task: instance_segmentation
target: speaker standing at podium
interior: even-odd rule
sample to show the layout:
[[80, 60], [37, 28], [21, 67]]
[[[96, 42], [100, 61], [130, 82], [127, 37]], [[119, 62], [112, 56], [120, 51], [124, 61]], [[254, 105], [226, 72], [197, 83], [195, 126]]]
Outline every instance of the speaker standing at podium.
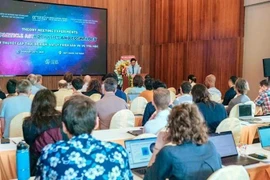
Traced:
[[129, 75], [136, 76], [134, 75], [140, 74], [141, 67], [135, 62], [137, 62], [135, 58], [132, 58], [130, 61], [130, 66], [128, 66], [127, 73]]

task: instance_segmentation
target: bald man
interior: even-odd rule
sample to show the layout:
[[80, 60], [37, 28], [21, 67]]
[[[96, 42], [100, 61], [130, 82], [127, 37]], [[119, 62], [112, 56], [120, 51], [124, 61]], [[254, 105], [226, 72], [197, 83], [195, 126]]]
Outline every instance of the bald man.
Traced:
[[205, 84], [208, 89], [209, 93], [212, 95], [210, 96], [216, 96], [216, 95], [221, 98], [222, 94], [221, 93], [215, 86], [216, 81], [216, 77], [212, 74], [208, 75], [205, 79]]
[[84, 84], [81, 90], [79, 91], [82, 92], [86, 92], [89, 85], [91, 81], [91, 76], [90, 75], [86, 75], [84, 78]]
[[58, 106], [63, 106], [64, 102], [65, 102], [65, 98], [72, 95], [73, 93], [73, 91], [67, 88], [68, 86], [68, 85], [67, 81], [66, 81], [62, 79], [62, 81], [61, 79], [58, 83], [58, 91], [54, 93], [56, 97], [57, 105]]

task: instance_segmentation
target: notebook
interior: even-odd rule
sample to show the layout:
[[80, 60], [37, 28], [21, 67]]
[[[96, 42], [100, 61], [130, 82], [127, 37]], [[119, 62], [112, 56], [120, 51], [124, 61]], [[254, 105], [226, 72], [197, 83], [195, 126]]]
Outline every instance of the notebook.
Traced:
[[156, 140], [156, 137], [152, 138], [138, 139], [129, 140], [126, 140], [125, 143], [125, 147], [128, 154], [128, 156], [130, 167], [133, 173], [139, 176], [139, 177], [143, 177], [146, 172], [147, 167], [150, 160], [151, 159], [155, 144]]
[[233, 135], [231, 131], [227, 131], [229, 132], [216, 133], [210, 134], [209, 140], [213, 143], [216, 148], [217, 152], [220, 154], [222, 162], [222, 164], [226, 166], [229, 165], [244, 165], [242, 166], [258, 163], [259, 161], [246, 157], [240, 156], [238, 154], [234, 139], [233, 140]]

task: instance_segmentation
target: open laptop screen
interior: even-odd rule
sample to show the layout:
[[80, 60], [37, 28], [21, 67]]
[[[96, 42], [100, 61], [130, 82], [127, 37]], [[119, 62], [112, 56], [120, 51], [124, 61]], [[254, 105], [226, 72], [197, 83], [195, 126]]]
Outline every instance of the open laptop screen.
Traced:
[[216, 148], [218, 153], [220, 154], [221, 158], [235, 155], [239, 155], [238, 154], [233, 137], [233, 136], [230, 130], [229, 132], [224, 132], [217, 134], [219, 133], [214, 133], [210, 135], [209, 140], [214, 144]]
[[268, 127], [261, 127], [258, 129], [261, 145], [263, 147], [270, 147], [270, 126], [266, 126]]
[[252, 117], [252, 109], [251, 104], [246, 104], [248, 105], [239, 105], [239, 118], [242, 117]]
[[147, 166], [152, 156], [156, 140], [156, 138], [147, 138], [145, 139], [139, 139], [129, 140], [125, 141], [125, 145], [128, 156], [130, 167], [131, 169], [145, 167]]

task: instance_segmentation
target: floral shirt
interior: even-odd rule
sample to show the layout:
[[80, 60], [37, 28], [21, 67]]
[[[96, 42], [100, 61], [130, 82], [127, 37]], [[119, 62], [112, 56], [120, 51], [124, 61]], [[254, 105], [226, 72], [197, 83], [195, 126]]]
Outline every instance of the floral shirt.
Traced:
[[61, 141], [54, 144], [47, 145], [42, 151], [41, 156], [37, 164], [37, 178], [43, 179], [56, 180], [74, 180], [95, 179], [118, 180], [126, 180], [133, 179], [131, 170], [130, 169], [127, 154], [123, 147], [114, 143], [108, 142], [104, 142], [97, 140], [90, 135], [86, 134], [81, 134], [83, 135], [75, 136], [68, 141]]

